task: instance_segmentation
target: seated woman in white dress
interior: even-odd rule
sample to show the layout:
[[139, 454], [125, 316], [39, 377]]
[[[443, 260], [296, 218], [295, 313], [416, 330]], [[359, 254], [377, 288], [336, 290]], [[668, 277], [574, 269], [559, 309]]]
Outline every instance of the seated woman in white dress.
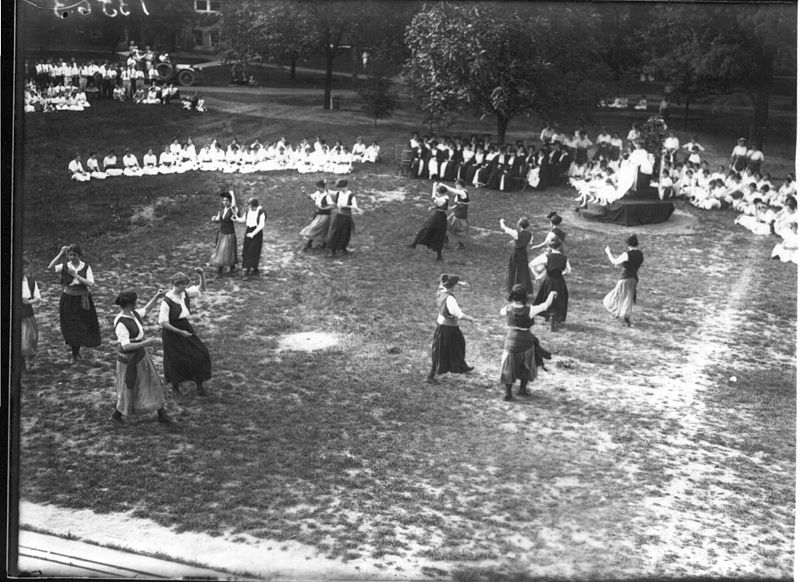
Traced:
[[198, 98], [197, 104], [195, 107], [197, 111], [201, 112], [205, 112], [207, 111], [206, 102], [204, 98], [200, 97], [201, 98]]
[[[146, 94], [143, 88], [137, 88], [134, 93], [132, 97], [133, 102], [137, 104], [143, 103], [146, 97]], [[119, 88], [120, 92], [124, 97], [124, 93], [121, 87], [117, 87]]]
[[363, 162], [376, 163], [380, 161], [380, 147], [377, 142], [373, 140], [370, 144], [366, 149], [363, 158]]
[[78, 90], [75, 95], [75, 99], [78, 104], [84, 109], [90, 107], [87, 96], [85, 90]]
[[255, 171], [260, 172], [267, 171], [268, 166], [267, 161], [267, 149], [257, 140], [255, 141], [252, 147], [254, 153], [255, 163]]
[[169, 145], [169, 150], [177, 160], [179, 159], [183, 148], [182, 147], [178, 139], [175, 137]]
[[106, 179], [107, 175], [101, 168], [96, 153], [92, 152], [88, 159], [87, 157], [86, 167], [87, 171], [88, 171], [93, 179]]
[[743, 226], [755, 234], [764, 236], [771, 234], [773, 226], [772, 225], [776, 217], [776, 213], [768, 207], [760, 198], [756, 198], [752, 205], [752, 216], [749, 212], [741, 214], [735, 219], [735, 224]]
[[161, 102], [158, 88], [153, 84], [148, 88], [147, 93], [143, 101], [144, 103], [149, 104], [160, 104]]
[[353, 146], [351, 151], [352, 161], [355, 162], [362, 162], [365, 153], [367, 148], [366, 143], [365, 145], [362, 137], [358, 137], [356, 142]]
[[91, 177], [89, 172], [85, 171], [81, 162], [81, 158], [79, 154], [76, 154], [69, 164], [68, 169], [70, 173], [70, 179], [81, 182], [89, 181]]
[[142, 160], [142, 173], [145, 175], [158, 175], [158, 159], [151, 148], [148, 149]]
[[778, 191], [778, 201], [781, 205], [785, 204], [789, 196], [796, 196], [796, 186], [794, 178], [794, 175], [790, 173], [786, 177], [783, 183], [780, 187]]
[[243, 149], [241, 157], [241, 164], [239, 170], [240, 173], [244, 174], [255, 173], [255, 154], [250, 146], [243, 146], [242, 150]]
[[143, 175], [142, 170], [136, 157], [130, 150], [126, 150], [122, 160], [124, 169], [123, 170], [123, 174], [127, 176], [132, 176], [139, 177]]
[[212, 151], [211, 149], [213, 163], [215, 167], [213, 168], [217, 171], [223, 171], [225, 167], [226, 163], [226, 152], [218, 142], [212, 146]]
[[168, 145], [164, 147], [159, 157], [159, 165], [158, 170], [160, 174], [171, 174], [175, 173], [175, 159]]
[[103, 158], [103, 167], [106, 174], [110, 177], [114, 177], [123, 175], [123, 170], [120, 166], [114, 150], [112, 150]]
[[216, 170], [216, 165], [214, 161], [213, 153], [211, 144], [207, 142], [200, 150], [198, 154], [198, 166], [201, 171], [212, 171]]
[[793, 262], [800, 265], [800, 251], [797, 250], [800, 245], [800, 238], [797, 231], [797, 222], [793, 222], [790, 226], [788, 230], [784, 232], [782, 242], [776, 245], [773, 249], [771, 254], [771, 258], [785, 262]]
[[238, 172], [241, 162], [241, 154], [238, 145], [233, 142], [229, 147], [225, 155], [225, 163], [223, 167], [223, 173], [233, 173]]
[[198, 170], [198, 156], [195, 147], [191, 138], [188, 138], [186, 143], [181, 149], [179, 166], [177, 172], [182, 173], [189, 171]]
[[645, 95], [642, 95], [642, 97], [637, 103], [634, 107], [635, 110], [644, 111], [646, 111], [648, 107], [648, 103], [647, 99]]
[[345, 146], [341, 146], [334, 155], [333, 160], [334, 165], [333, 170], [333, 174], [350, 174], [353, 170], [351, 154], [347, 150]]

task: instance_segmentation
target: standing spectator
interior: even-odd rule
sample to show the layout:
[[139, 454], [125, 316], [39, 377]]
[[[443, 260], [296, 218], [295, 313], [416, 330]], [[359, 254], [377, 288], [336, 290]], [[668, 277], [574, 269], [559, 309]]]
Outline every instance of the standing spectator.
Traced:
[[738, 139], [737, 144], [733, 149], [731, 154], [730, 165], [731, 169], [741, 173], [747, 167], [747, 155], [748, 149], [746, 145], [746, 139], [742, 137]]
[[71, 362], [76, 363], [80, 356], [80, 347], [97, 347], [101, 344], [99, 325], [93, 300], [90, 290], [95, 283], [91, 266], [81, 259], [83, 252], [77, 244], [61, 247], [60, 253], [51, 262], [48, 267], [60, 275], [63, 288], [59, 306], [60, 327], [66, 343], [70, 346], [72, 355]]

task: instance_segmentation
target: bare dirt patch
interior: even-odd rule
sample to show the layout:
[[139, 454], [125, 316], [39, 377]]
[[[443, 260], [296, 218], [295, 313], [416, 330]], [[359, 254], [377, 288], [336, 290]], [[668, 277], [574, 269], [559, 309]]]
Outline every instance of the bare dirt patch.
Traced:
[[314, 331], [291, 334], [283, 337], [279, 340], [277, 351], [299, 351], [308, 352], [325, 349], [337, 345], [340, 341], [339, 337], [334, 334], [323, 332]]

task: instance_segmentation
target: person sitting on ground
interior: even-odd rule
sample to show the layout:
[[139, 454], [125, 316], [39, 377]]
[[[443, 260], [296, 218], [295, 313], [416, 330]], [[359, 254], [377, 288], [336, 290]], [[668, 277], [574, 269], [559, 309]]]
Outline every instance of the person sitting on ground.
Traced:
[[634, 107], [635, 110], [642, 111], [646, 111], [648, 107], [648, 103], [647, 98], [644, 94]]
[[127, 176], [138, 177], [142, 176], [142, 170], [135, 155], [129, 150], [126, 151], [123, 157], [123, 174]]
[[84, 170], [81, 160], [80, 154], [76, 154], [75, 156], [69, 164], [68, 169], [70, 173], [70, 179], [81, 182], [89, 181], [91, 177], [90, 173]]
[[376, 163], [380, 163], [380, 147], [374, 139], [366, 149], [363, 156], [363, 162]]
[[760, 235], [769, 235], [772, 231], [772, 224], [776, 217], [776, 213], [767, 207], [767, 205], [759, 198], [755, 198], [753, 202], [753, 214], [740, 214], [735, 220], [735, 224], [743, 226], [755, 234]]
[[107, 174], [101, 170], [97, 156], [96, 152], [92, 152], [86, 162], [87, 170], [90, 174], [92, 179], [107, 179]]
[[782, 242], [777, 244], [773, 249], [771, 254], [771, 258], [785, 262], [793, 262], [800, 265], [800, 252], [797, 250], [800, 245], [800, 238], [798, 237], [797, 222], [790, 223], [789, 229], [784, 231], [782, 237]]
[[143, 162], [142, 171], [143, 174], [152, 176], [154, 175], [158, 175], [158, 158], [153, 152], [152, 148], [149, 148], [143, 157], [142, 164]]
[[123, 175], [123, 169], [119, 165], [116, 155], [113, 149], [103, 158], [103, 166], [106, 174], [110, 177], [114, 177]]

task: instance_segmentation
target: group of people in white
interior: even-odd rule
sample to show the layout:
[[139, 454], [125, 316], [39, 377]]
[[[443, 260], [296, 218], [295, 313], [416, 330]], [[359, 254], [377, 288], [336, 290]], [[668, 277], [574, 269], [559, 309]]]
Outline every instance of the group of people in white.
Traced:
[[70, 111], [83, 111], [90, 107], [85, 89], [73, 86], [55, 85], [49, 85], [41, 90], [32, 82], [27, 82], [24, 91], [24, 112], [29, 113], [33, 112]]
[[216, 139], [205, 144], [198, 150], [190, 137], [183, 144], [176, 138], [157, 153], [151, 148], [144, 155], [140, 163], [138, 157], [128, 149], [119, 160], [113, 149], [101, 161], [97, 153], [90, 154], [84, 167], [80, 154], [76, 154], [69, 164], [68, 171], [72, 180], [85, 181], [123, 175], [135, 177], [151, 175], [182, 173], [189, 171], [214, 171], [226, 173], [249, 173], [282, 170], [295, 170], [301, 173], [323, 172], [337, 174], [346, 174], [352, 172], [354, 163], [375, 163], [380, 161], [380, 147], [374, 140], [368, 147], [360, 137], [350, 151], [338, 140], [331, 148], [319, 136], [311, 143], [304, 139], [294, 147], [284, 136], [264, 146], [258, 139], [250, 144], [239, 144], [235, 138], [225, 147]]

